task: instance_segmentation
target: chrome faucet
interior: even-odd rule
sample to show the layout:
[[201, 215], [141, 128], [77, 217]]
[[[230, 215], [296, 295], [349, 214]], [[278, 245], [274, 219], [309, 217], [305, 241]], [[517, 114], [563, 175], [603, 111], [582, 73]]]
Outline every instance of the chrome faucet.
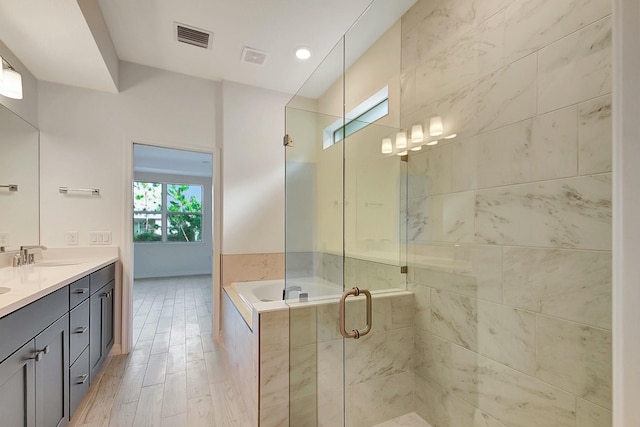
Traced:
[[36, 249], [47, 250], [47, 246], [37, 245], [25, 245], [20, 247], [20, 265], [26, 265], [35, 263], [35, 258], [34, 254], [29, 251], [32, 249]]
[[283, 291], [283, 300], [285, 300], [289, 298], [290, 292], [296, 292], [294, 291], [301, 292], [302, 292], [302, 288], [301, 286], [293, 285], [291, 286], [287, 286]]

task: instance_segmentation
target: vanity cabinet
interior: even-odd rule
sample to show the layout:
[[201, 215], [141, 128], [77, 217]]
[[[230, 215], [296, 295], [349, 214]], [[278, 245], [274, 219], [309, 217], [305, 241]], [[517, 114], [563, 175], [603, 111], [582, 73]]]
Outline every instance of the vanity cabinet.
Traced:
[[69, 299], [69, 288], [65, 287], [34, 302], [23, 308], [0, 319], [0, 398], [0, 424], [10, 426], [58, 427], [66, 425], [69, 417], [68, 401], [69, 381], [69, 328], [68, 321]]
[[94, 381], [113, 345], [114, 341], [114, 330], [113, 325], [114, 303], [115, 265], [110, 265], [94, 273], [90, 277], [90, 286], [91, 290], [90, 303], [90, 334], [89, 338], [90, 384]]
[[62, 427], [66, 425], [88, 390], [90, 382], [102, 366], [114, 342], [113, 311], [114, 307], [113, 294], [115, 280], [115, 264], [112, 264], [53, 292], [5, 316], [0, 319], [0, 425], [22, 427]]

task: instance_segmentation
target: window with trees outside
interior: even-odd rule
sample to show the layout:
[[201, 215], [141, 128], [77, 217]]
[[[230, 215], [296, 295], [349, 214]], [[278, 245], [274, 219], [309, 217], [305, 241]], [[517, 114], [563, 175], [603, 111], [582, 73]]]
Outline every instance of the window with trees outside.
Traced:
[[133, 227], [133, 242], [202, 242], [202, 185], [162, 183], [135, 181], [133, 190], [134, 200]]

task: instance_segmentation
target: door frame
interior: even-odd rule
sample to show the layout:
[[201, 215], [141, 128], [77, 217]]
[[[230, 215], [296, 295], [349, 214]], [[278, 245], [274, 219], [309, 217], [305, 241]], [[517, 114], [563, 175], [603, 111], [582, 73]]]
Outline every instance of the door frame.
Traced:
[[123, 217], [121, 233], [122, 237], [120, 258], [122, 266], [121, 299], [120, 315], [116, 317], [121, 319], [120, 335], [121, 339], [121, 353], [129, 353], [133, 347], [132, 337], [133, 319], [133, 252], [134, 244], [130, 237], [133, 224], [131, 206], [133, 206], [133, 196], [132, 183], [134, 178], [133, 149], [135, 144], [147, 145], [156, 147], [198, 152], [212, 155], [212, 205], [213, 211], [211, 228], [213, 243], [212, 266], [213, 289], [212, 326], [212, 335], [214, 339], [218, 340], [220, 333], [220, 293], [221, 289], [220, 276], [221, 234], [221, 151], [218, 147], [210, 148], [172, 142], [154, 140], [150, 141], [146, 139], [127, 136], [123, 141], [124, 170], [123, 175]]

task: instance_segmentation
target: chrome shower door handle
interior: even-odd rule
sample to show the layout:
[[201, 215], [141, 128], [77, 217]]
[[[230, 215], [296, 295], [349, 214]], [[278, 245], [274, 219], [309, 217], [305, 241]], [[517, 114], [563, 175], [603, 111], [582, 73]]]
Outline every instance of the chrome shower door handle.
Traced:
[[[372, 326], [372, 297], [370, 291], [365, 289], [360, 289], [355, 287], [350, 290], [345, 291], [341, 297], [340, 302], [340, 309], [339, 323], [341, 335], [345, 338], [350, 338], [357, 339], [368, 334], [371, 330]], [[364, 329], [360, 330], [358, 328], [347, 333], [345, 323], [346, 319], [345, 310], [345, 305], [346, 299], [350, 296], [359, 296], [360, 294], [364, 294], [366, 299], [366, 315], [367, 323]]]

